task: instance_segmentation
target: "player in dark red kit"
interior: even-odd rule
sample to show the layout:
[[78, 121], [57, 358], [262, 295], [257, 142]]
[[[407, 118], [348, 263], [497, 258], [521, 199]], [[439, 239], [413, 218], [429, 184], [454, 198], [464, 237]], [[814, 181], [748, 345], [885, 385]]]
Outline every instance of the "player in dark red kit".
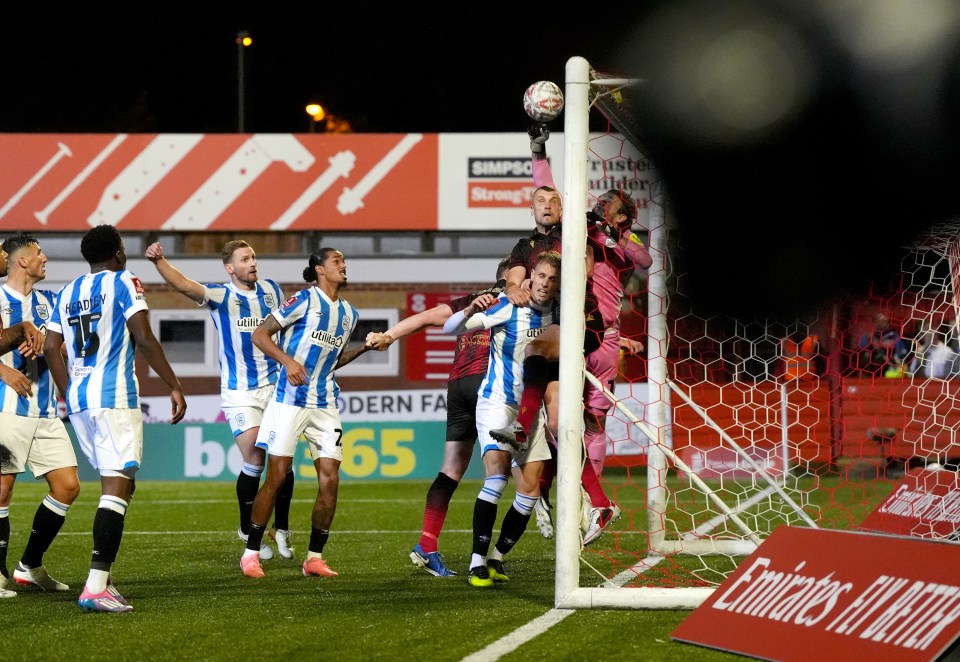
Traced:
[[[410, 553], [411, 561], [432, 575], [439, 577], [455, 576], [457, 573], [447, 568], [438, 550], [438, 538], [441, 532], [452, 496], [469, 465], [477, 439], [476, 412], [478, 389], [487, 369], [489, 355], [490, 333], [487, 329], [459, 335], [447, 387], [446, 443], [441, 469], [427, 493], [420, 540]], [[382, 334], [375, 348], [382, 351], [397, 339], [430, 326], [441, 327], [455, 313], [465, 308], [479, 296], [488, 296], [491, 304], [502, 290], [507, 266], [507, 258], [497, 265], [497, 285], [486, 290], [458, 298], [402, 320]]]

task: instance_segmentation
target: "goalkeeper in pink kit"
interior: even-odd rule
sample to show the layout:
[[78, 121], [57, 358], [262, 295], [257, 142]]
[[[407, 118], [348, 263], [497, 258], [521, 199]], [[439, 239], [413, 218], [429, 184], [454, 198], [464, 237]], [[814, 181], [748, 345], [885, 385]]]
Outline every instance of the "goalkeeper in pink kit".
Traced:
[[[630, 230], [636, 216], [636, 206], [630, 195], [612, 188], [600, 196], [594, 209], [587, 213], [587, 295], [595, 301], [594, 306], [587, 305], [585, 343], [586, 368], [609, 390], [613, 392], [621, 349], [635, 353], [643, 348], [641, 343], [620, 337], [619, 322], [621, 301], [626, 284], [636, 270], [648, 268], [653, 262], [649, 251]], [[591, 506], [583, 539], [585, 545], [594, 542], [620, 514], [619, 508], [606, 496], [597, 478], [602, 470], [606, 449], [605, 418], [612, 405], [608, 398], [588, 381], [585, 386], [584, 402], [585, 444], [589, 461], [581, 475], [582, 485], [590, 498]], [[559, 357], [559, 332], [555, 329], [545, 333], [529, 346], [524, 368], [524, 391], [516, 428], [490, 432], [497, 439], [522, 441], [535, 412], [543, 402], [546, 407], [551, 431], [556, 431], [556, 361]], [[545, 125], [537, 124], [530, 128], [533, 174], [538, 193], [542, 187], [553, 187], [553, 179], [544, 145], [550, 134]], [[555, 468], [545, 468], [541, 484], [541, 499], [537, 504], [537, 520], [541, 533], [548, 538], [553, 536], [552, 510], [547, 497]], [[516, 269], [508, 277], [507, 293], [515, 303], [522, 302], [522, 289], [515, 284], [520, 271]]]

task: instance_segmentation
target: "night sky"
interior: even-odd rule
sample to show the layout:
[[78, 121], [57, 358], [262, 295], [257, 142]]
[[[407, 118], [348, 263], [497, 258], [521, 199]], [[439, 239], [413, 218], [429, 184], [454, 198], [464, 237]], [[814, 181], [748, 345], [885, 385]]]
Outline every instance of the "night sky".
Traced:
[[[566, 60], [582, 55], [599, 71], [645, 80], [626, 95], [642, 148], [660, 172], [684, 238], [691, 288], [704, 302], [734, 312], [809, 305], [862, 285], [881, 270], [896, 268], [899, 250], [932, 223], [960, 215], [960, 6], [940, 0], [639, 0], [566, 9], [559, 3], [446, 3], [433, 12], [411, 3], [297, 3], [197, 2], [192, 13], [162, 4], [74, 3], [56, 11], [46, 4], [16, 3], [0, 21], [0, 132], [237, 132], [237, 31], [249, 30], [255, 42], [244, 54], [247, 133], [305, 133], [311, 126], [304, 105], [316, 101], [349, 121], [355, 132], [515, 132], [530, 126], [520, 101], [527, 86], [538, 79], [563, 83]], [[599, 113], [591, 113], [591, 129], [606, 127]]]
[[55, 11], [43, 3], [42, 9], [5, 9], [6, 18], [0, 22], [0, 132], [235, 132], [238, 128], [238, 31], [248, 30], [255, 41], [245, 52], [245, 132], [304, 132], [311, 124], [303, 107], [315, 100], [349, 121], [356, 132], [479, 132], [524, 130], [528, 123], [521, 104], [523, 90], [535, 80], [553, 80], [562, 85], [566, 60], [575, 54], [610, 66], [618, 47], [602, 17], [591, 29], [581, 21], [564, 17], [558, 6], [518, 10], [519, 3], [446, 3], [439, 12], [416, 9], [417, 3], [320, 3], [201, 2], [188, 12], [181, 3], [140, 5], [113, 3], [73, 3]]

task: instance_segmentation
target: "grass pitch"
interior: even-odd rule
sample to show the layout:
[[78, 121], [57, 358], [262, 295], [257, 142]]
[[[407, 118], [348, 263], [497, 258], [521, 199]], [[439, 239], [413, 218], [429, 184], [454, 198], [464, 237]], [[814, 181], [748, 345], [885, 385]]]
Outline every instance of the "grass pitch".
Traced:
[[[313, 480], [297, 480], [291, 514], [296, 559], [263, 561], [266, 579], [252, 581], [241, 574], [236, 500], [233, 483], [140, 482], [128, 513], [122, 546], [113, 570], [116, 586], [136, 609], [130, 614], [82, 613], [76, 601], [87, 573], [92, 543], [91, 526], [99, 495], [99, 484], [85, 482], [61, 532], [46, 555], [44, 564], [53, 576], [71, 586], [70, 592], [51, 595], [24, 587], [16, 598], [0, 600], [4, 660], [237, 660], [462, 660], [585, 660], [729, 660], [745, 658], [672, 641], [669, 634], [689, 615], [687, 611], [553, 611], [554, 541], [541, 538], [534, 521], [507, 561], [508, 583], [487, 590], [466, 585], [473, 503], [481, 481], [465, 481], [455, 494], [439, 545], [450, 567], [461, 575], [439, 579], [413, 567], [407, 555], [418, 539], [428, 481], [341, 483], [338, 510], [324, 556], [340, 576], [331, 579], [302, 576], [300, 567], [309, 536], [309, 515], [317, 489]], [[7, 565], [12, 569], [21, 555], [36, 507], [46, 490], [45, 482], [19, 478], [10, 509], [12, 531]], [[486, 648], [513, 633], [515, 637], [498, 652]], [[501, 516], [513, 495], [510, 488], [499, 506]]]

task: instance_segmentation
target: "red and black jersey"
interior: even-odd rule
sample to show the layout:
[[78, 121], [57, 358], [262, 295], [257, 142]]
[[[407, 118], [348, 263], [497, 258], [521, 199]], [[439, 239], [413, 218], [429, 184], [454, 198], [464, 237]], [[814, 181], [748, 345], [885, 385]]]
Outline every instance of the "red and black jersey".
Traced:
[[528, 237], [521, 238], [512, 250], [507, 268], [511, 269], [516, 266], [524, 266], [528, 277], [532, 273], [540, 254], [546, 251], [552, 251], [561, 252], [562, 238], [562, 224], [558, 223], [548, 229], [548, 233], [544, 234], [536, 230]]
[[[482, 375], [486, 373], [488, 365], [490, 346], [490, 331], [486, 329], [479, 329], [472, 332], [464, 333], [457, 336], [457, 342], [452, 366], [448, 380], [452, 380], [472, 375]], [[499, 281], [493, 288], [454, 299], [448, 303], [453, 313], [463, 310], [478, 296], [482, 293], [488, 293], [499, 294], [503, 287], [503, 282]]]

